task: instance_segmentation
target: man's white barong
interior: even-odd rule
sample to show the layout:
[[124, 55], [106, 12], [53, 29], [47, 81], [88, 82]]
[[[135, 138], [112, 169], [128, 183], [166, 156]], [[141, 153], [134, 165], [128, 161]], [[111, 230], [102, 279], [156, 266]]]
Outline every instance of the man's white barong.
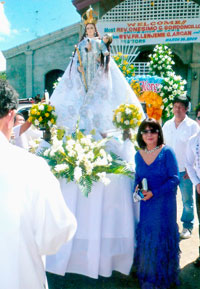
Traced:
[[5, 137], [0, 131], [0, 236], [0, 256], [1, 288], [6, 289], [45, 289], [45, 273], [41, 255], [54, 254], [60, 247], [64, 243], [72, 238], [76, 230], [76, 220], [65, 204], [60, 190], [59, 183], [50, 171], [48, 166], [44, 160], [29, 153], [9, 143]]

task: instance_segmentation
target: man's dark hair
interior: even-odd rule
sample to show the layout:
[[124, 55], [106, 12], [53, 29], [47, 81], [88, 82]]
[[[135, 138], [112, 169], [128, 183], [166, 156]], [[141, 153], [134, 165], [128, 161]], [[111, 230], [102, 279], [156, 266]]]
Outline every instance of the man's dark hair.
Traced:
[[164, 140], [161, 126], [160, 125], [157, 121], [151, 118], [146, 118], [148, 119], [142, 120], [144, 121], [140, 124], [137, 135], [137, 141], [140, 148], [144, 149], [146, 147], [146, 143], [143, 140], [142, 136], [142, 132], [148, 127], [150, 127], [152, 129], [158, 130], [158, 139], [157, 146], [159, 146], [163, 144], [164, 142]]
[[10, 110], [17, 109], [18, 105], [18, 95], [16, 91], [12, 88], [6, 80], [1, 80], [0, 78], [0, 118], [2, 118], [7, 115]]
[[173, 101], [173, 105], [176, 103], [180, 103], [184, 105], [186, 109], [189, 107], [189, 97], [185, 98], [187, 99], [183, 99], [176, 97], [175, 97]]
[[17, 119], [17, 117], [18, 115], [23, 117], [25, 119], [23, 114], [19, 112], [17, 112], [14, 118], [14, 125]]

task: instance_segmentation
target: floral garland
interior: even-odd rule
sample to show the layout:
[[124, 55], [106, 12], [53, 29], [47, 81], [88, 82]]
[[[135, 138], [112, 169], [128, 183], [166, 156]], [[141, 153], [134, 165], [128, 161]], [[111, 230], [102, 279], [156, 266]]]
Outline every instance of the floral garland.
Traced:
[[127, 61], [128, 55], [125, 55], [120, 52], [118, 52], [117, 55], [114, 56], [114, 59], [117, 65], [124, 75], [126, 77], [135, 76], [135, 68], [133, 64], [131, 64]]
[[149, 91], [145, 91], [139, 98], [141, 102], [145, 102], [146, 104], [146, 112], [149, 118], [153, 118], [157, 120], [161, 120], [160, 119], [162, 115], [163, 107], [163, 101], [161, 96], [160, 96], [155, 92]]
[[132, 88], [136, 95], [136, 96], [140, 97], [142, 91], [141, 88], [139, 81], [136, 79], [132, 79], [130, 83], [131, 88]]
[[121, 104], [121, 105], [117, 107], [117, 108], [114, 112], [113, 120], [113, 124], [118, 128], [120, 128], [124, 130], [129, 129], [134, 129], [140, 125], [142, 117], [142, 115], [139, 110], [139, 109], [136, 105], [132, 104]]
[[77, 183], [82, 193], [86, 196], [90, 193], [94, 182], [100, 181], [107, 185], [110, 181], [107, 175], [111, 173], [118, 174], [123, 174], [130, 177], [134, 177], [132, 173], [128, 168], [127, 163], [121, 160], [119, 157], [112, 153], [107, 153], [105, 150], [105, 145], [108, 139], [103, 139], [99, 141], [95, 141], [92, 137], [92, 135], [85, 135], [77, 128], [74, 134], [63, 139], [61, 138], [63, 134], [59, 135], [59, 131], [55, 125], [51, 130], [52, 137], [51, 140], [51, 147], [43, 150], [39, 155], [47, 160], [54, 175], [58, 178], [66, 178], [66, 182], [74, 181]]
[[55, 107], [50, 105], [51, 104], [43, 103], [39, 103], [37, 104], [33, 104], [29, 112], [29, 122], [30, 122], [35, 126], [41, 129], [48, 129], [53, 126], [56, 122], [57, 117], [55, 111]]
[[173, 101], [175, 97], [186, 99], [186, 93], [188, 93], [184, 90], [184, 86], [186, 83], [185, 79], [184, 81], [181, 76], [177, 76], [171, 67], [175, 64], [172, 59], [173, 57], [171, 49], [167, 46], [163, 44], [160, 44], [155, 47], [153, 51], [153, 55], [149, 55], [150, 61], [148, 64], [151, 75], [155, 75], [160, 76], [164, 79], [161, 85], [161, 90], [160, 95], [163, 99], [163, 106], [164, 104], [162, 115], [162, 119], [164, 122], [169, 119], [173, 116], [172, 110], [173, 106]]

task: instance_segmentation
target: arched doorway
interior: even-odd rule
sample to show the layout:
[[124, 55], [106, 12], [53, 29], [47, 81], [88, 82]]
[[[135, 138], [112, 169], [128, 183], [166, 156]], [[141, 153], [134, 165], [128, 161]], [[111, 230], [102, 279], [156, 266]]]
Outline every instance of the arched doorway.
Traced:
[[62, 76], [64, 72], [64, 71], [57, 69], [54, 70], [52, 70], [47, 73], [46, 72], [45, 79], [45, 88], [48, 92], [50, 96], [53, 92], [54, 88], [53, 87], [54, 84], [60, 76], [61, 78]]

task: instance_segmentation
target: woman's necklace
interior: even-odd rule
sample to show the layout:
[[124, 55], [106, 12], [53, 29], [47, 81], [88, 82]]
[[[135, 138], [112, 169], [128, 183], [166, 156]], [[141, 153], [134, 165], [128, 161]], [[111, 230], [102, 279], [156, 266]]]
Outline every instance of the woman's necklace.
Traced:
[[146, 147], [144, 150], [147, 154], [151, 154], [152, 153], [160, 148], [160, 146], [157, 146], [151, 150], [148, 150]]

